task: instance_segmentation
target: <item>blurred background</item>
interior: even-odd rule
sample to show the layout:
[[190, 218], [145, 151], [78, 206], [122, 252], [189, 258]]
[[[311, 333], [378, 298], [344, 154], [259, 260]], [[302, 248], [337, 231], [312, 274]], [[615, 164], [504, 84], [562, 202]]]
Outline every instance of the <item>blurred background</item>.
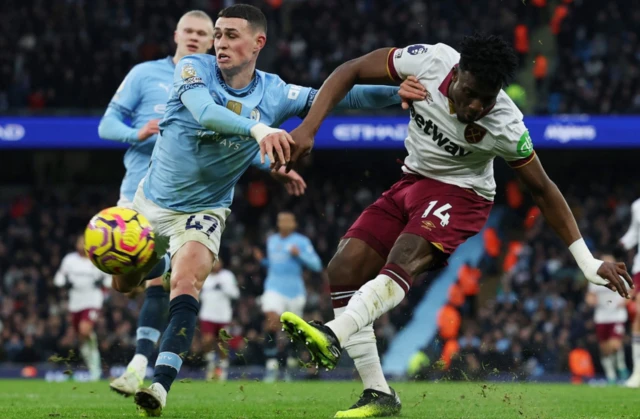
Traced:
[[[98, 139], [97, 125], [111, 97], [133, 64], [174, 54], [173, 32], [182, 13], [201, 8], [213, 17], [233, 0], [3, 0], [0, 6], [0, 280], [0, 377], [38, 376], [61, 381], [84, 367], [68, 354], [79, 351], [67, 308], [66, 289], [53, 286], [53, 278], [63, 256], [74, 249], [75, 239], [96, 211], [116, 204], [124, 171], [122, 157], [127, 145]], [[247, 1], [261, 8], [269, 19], [268, 45], [260, 55], [259, 69], [278, 73], [286, 82], [316, 87], [342, 62], [381, 47], [443, 42], [456, 48], [463, 36], [477, 30], [497, 34], [512, 42], [521, 63], [516, 79], [505, 89], [523, 112], [537, 153], [571, 206], [583, 234], [595, 255], [614, 254], [630, 265], [630, 256], [616, 247], [630, 223], [630, 204], [640, 196], [640, 141], [636, 132], [640, 122], [640, 8], [629, 10], [627, 1], [549, 0], [323, 0]], [[456, 251], [445, 269], [420, 277], [402, 304], [376, 322], [376, 333], [385, 372], [392, 376], [415, 378], [554, 380], [587, 379], [602, 376], [592, 310], [584, 303], [587, 283], [566, 248], [543, 221], [536, 207], [503, 161], [495, 161], [498, 192], [495, 209], [485, 230]], [[252, 373], [259, 378], [263, 365], [261, 296], [265, 272], [253, 257], [252, 247], [264, 248], [266, 237], [275, 231], [276, 214], [283, 209], [294, 211], [301, 232], [311, 238], [326, 267], [342, 235], [362, 210], [399, 178], [408, 115], [391, 108], [374, 114], [353, 112], [329, 117], [316, 138], [316, 150], [298, 169], [309, 185], [305, 196], [293, 198], [265, 173], [250, 169], [237, 186], [232, 214], [223, 236], [221, 255], [237, 278], [242, 295], [235, 305], [229, 348], [232, 366], [231, 377]], [[131, 299], [105, 288], [105, 304], [96, 325], [105, 376], [117, 376], [134, 352], [136, 320], [143, 295]], [[307, 273], [307, 318], [327, 321], [333, 317], [326, 276]], [[204, 377], [201, 345], [198, 332], [181, 374]], [[351, 362], [346, 356], [334, 378], [354, 376]], [[628, 366], [632, 369], [629, 323], [624, 340]], [[578, 353], [592, 368], [578, 369], [569, 360]], [[294, 128], [300, 121], [291, 119], [283, 127]]]

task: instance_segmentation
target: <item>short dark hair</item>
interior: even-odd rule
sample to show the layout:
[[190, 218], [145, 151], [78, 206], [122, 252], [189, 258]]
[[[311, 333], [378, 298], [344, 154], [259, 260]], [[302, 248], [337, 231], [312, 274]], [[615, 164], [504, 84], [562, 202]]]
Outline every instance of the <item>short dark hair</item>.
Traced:
[[505, 42], [501, 37], [476, 33], [472, 36], [465, 36], [460, 45], [460, 58], [459, 67], [461, 71], [467, 71], [474, 75], [479, 81], [490, 85], [504, 87], [514, 77], [517, 66], [517, 58], [512, 47]]
[[263, 12], [258, 8], [254, 6], [245, 4], [238, 4], [222, 9], [218, 14], [218, 18], [238, 18], [246, 20], [254, 29], [260, 29], [267, 33], [267, 19]]

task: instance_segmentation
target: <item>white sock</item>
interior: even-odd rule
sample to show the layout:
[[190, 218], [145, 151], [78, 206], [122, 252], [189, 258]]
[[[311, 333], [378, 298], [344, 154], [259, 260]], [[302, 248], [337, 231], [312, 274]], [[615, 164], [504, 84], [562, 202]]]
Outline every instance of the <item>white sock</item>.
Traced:
[[102, 374], [101, 361], [100, 354], [99, 350], [97, 346], [96, 346], [91, 349], [91, 357], [90, 355], [91, 363], [89, 367], [92, 377], [96, 378], [100, 378]]
[[219, 361], [219, 365], [221, 370], [219, 378], [220, 381], [226, 381], [228, 377], [229, 364], [229, 360], [230, 359], [226, 358]]
[[135, 354], [129, 364], [127, 369], [133, 369], [140, 377], [144, 378], [146, 375], [146, 370], [148, 365], [148, 361], [147, 357], [141, 354]]
[[[351, 336], [343, 346], [352, 359], [363, 383], [364, 389], [372, 389], [381, 391], [390, 395], [391, 392], [383, 373], [377, 350], [375, 334], [372, 325], [368, 325], [358, 332]], [[334, 314], [337, 319], [346, 309], [346, 307], [334, 308]]]
[[617, 379], [615, 368], [615, 353], [610, 355], [601, 357], [600, 359], [605, 375], [608, 380], [613, 381]]
[[91, 340], [87, 340], [82, 343], [80, 347], [80, 353], [85, 364], [91, 373], [92, 367], [92, 345], [90, 341]]
[[624, 347], [622, 347], [615, 353], [616, 359], [616, 363], [617, 369], [618, 371], [622, 371], [627, 370]]
[[351, 298], [343, 314], [326, 324], [336, 335], [342, 347], [347, 342], [350, 336], [371, 324], [383, 314], [387, 312], [399, 304], [405, 296], [405, 290], [387, 275], [380, 274], [374, 279], [363, 285]]
[[640, 333], [634, 333], [632, 336], [632, 346], [633, 368], [633, 374], [637, 375], [640, 374]]

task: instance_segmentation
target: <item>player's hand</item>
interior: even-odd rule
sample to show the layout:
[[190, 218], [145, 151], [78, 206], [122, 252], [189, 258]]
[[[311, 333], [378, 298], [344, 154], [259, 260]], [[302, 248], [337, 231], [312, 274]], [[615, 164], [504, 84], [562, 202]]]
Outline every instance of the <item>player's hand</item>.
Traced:
[[398, 93], [402, 101], [401, 104], [402, 109], [408, 110], [412, 102], [415, 101], [425, 100], [427, 97], [427, 90], [419, 81], [415, 76], [409, 76], [404, 80], [400, 86], [400, 89]]
[[291, 255], [295, 257], [296, 257], [300, 255], [300, 250], [295, 246], [291, 246], [291, 248], [289, 250]]
[[138, 132], [138, 140], [143, 141], [156, 134], [159, 133], [159, 128], [158, 126], [160, 119], [152, 119], [145, 124]]
[[280, 182], [284, 184], [285, 188], [290, 195], [297, 196], [302, 196], [305, 192], [307, 185], [303, 178], [294, 170], [287, 173], [285, 167], [281, 167], [277, 172], [271, 172], [272, 177]]
[[260, 151], [261, 163], [265, 163], [265, 155], [267, 155], [271, 162], [270, 169], [278, 168], [283, 165], [285, 165], [291, 160], [291, 149], [294, 142], [290, 134], [283, 130], [279, 130], [266, 136], [260, 141]]
[[[314, 144], [314, 135], [301, 125], [291, 132], [291, 136], [294, 142], [294, 150], [290, 160], [286, 166], [286, 172], [289, 173], [292, 169], [294, 164], [301, 158], [309, 154]], [[276, 165], [275, 169], [278, 170], [283, 165]]]
[[253, 249], [253, 255], [256, 260], [261, 261], [264, 259], [264, 255], [262, 251], [259, 248], [255, 247]]
[[633, 282], [627, 271], [625, 263], [619, 262], [614, 262], [604, 261], [593, 258], [587, 261], [581, 267], [586, 278], [591, 282], [595, 284], [604, 286], [615, 292], [617, 292], [624, 298], [630, 298], [625, 282], [632, 288], [634, 287]]
[[[608, 283], [602, 284], [613, 291], [617, 291], [624, 298], [630, 298], [628, 289], [625, 282], [629, 285], [629, 288], [634, 288], [633, 281], [628, 272], [626, 266], [623, 262], [602, 262], [597, 271], [597, 275], [599, 279], [604, 279]], [[586, 277], [592, 282], [590, 278]]]

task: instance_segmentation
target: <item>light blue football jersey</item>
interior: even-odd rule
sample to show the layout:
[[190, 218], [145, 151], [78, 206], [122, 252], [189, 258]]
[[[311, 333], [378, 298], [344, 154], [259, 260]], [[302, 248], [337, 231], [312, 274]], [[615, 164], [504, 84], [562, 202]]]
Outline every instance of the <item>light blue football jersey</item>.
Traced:
[[[294, 298], [303, 295], [307, 295], [302, 274], [304, 268], [317, 272], [322, 271], [322, 263], [311, 242], [307, 237], [299, 233], [295, 232], [285, 237], [275, 233], [267, 239], [267, 252], [266, 257], [262, 262], [268, 271], [264, 286], [265, 291], [271, 291], [276, 292], [288, 298]], [[299, 255], [293, 256], [290, 249], [295, 246], [299, 251]]]
[[[285, 83], [278, 75], [258, 71], [250, 84], [243, 89], [233, 89], [226, 84], [214, 56], [203, 54], [185, 56], [176, 67], [173, 87], [152, 156], [152, 160], [144, 185], [145, 196], [162, 207], [176, 211], [191, 213], [207, 209], [228, 208], [232, 203], [235, 184], [259, 151], [258, 143], [250, 136], [224, 134], [205, 129], [180, 99], [183, 94], [192, 89], [198, 89], [198, 93], [211, 96], [215, 103], [249, 120], [258, 121], [272, 127], [278, 127], [285, 121], [294, 116], [305, 116], [313, 101], [317, 90]], [[347, 107], [384, 107], [400, 102], [396, 87], [368, 86], [344, 101]], [[246, 127], [235, 132], [247, 132]]]
[[[224, 81], [214, 56], [199, 54], [183, 58], [177, 67], [174, 77], [174, 87], [168, 103], [165, 115], [160, 125], [161, 130], [144, 187], [145, 195], [160, 206], [176, 211], [191, 212], [222, 207], [227, 208], [232, 204], [234, 187], [260, 149], [254, 138], [222, 134], [205, 129], [182, 103], [180, 96], [189, 89], [205, 87], [216, 103], [240, 115], [276, 128], [289, 118], [305, 111], [311, 89], [288, 85], [276, 75], [258, 71], [250, 84], [242, 90], [231, 89]], [[199, 79], [197, 84], [184, 81], [193, 78]], [[182, 75], [183, 71], [194, 73]]]
[[[175, 66], [171, 56], [161, 59], [142, 63], [133, 67], [122, 82], [109, 104], [105, 117], [112, 111], [118, 112], [131, 120], [131, 128], [138, 130], [150, 120], [163, 118], [168, 98], [172, 89], [172, 83]], [[155, 135], [143, 141], [138, 141], [136, 136], [125, 142], [131, 143], [125, 154], [124, 161], [126, 173], [121, 186], [121, 195], [132, 201], [139, 183], [146, 174], [157, 136]]]

